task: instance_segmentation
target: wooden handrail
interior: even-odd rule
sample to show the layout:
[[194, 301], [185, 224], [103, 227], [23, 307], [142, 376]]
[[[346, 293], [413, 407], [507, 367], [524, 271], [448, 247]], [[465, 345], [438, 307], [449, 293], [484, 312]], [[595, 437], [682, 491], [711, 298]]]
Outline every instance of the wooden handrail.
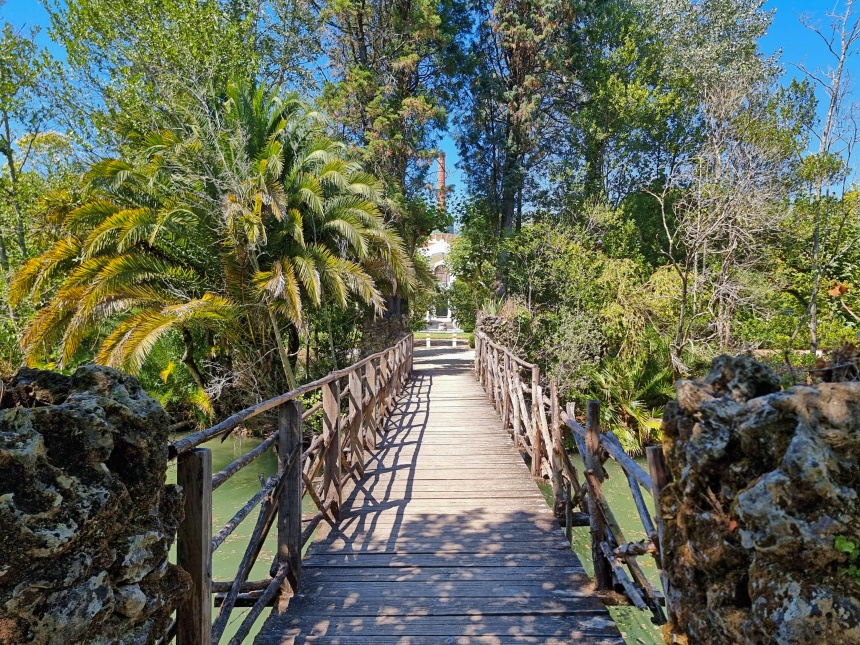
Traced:
[[[654, 465], [651, 476], [625, 452], [621, 444], [612, 432], [600, 433], [600, 402], [588, 401], [586, 428], [576, 421], [571, 403], [562, 411], [555, 380], [549, 381], [549, 397], [544, 393], [538, 365], [525, 361], [508, 348], [493, 341], [484, 332], [475, 332], [475, 376], [484, 388], [521, 453], [529, 457], [534, 477], [550, 480], [553, 492], [553, 510], [559, 519], [564, 519], [568, 528], [573, 516], [572, 507], [578, 505], [582, 514], [587, 514], [591, 537], [596, 586], [600, 590], [621, 589], [635, 607], [651, 609], [658, 624], [667, 622], [662, 604], [668, 596], [665, 576], [661, 576], [664, 588], [662, 596], [651, 586], [636, 560], [640, 556], [651, 554], [662, 572], [659, 546], [662, 524], [652, 518], [640, 488], [656, 496], [665, 484], [665, 475], [655, 488]], [[610, 458], [614, 460], [625, 475], [644, 530], [649, 539], [645, 542], [628, 543], [602, 491], [605, 474], [603, 463]], [[569, 431], [583, 460], [585, 471], [581, 480], [564, 447], [564, 430]], [[658, 449], [649, 449], [649, 463], [658, 461]], [[526, 384], [520, 374], [521, 370], [528, 370], [531, 384]]]
[[[349, 478], [363, 475], [365, 450], [375, 448], [384, 417], [392, 410], [397, 396], [413, 370], [414, 337], [410, 334], [388, 349], [376, 353], [348, 367], [286, 393], [250, 407], [205, 430], [190, 435], [170, 445], [169, 456], [179, 462], [180, 482], [186, 490], [185, 518], [180, 525], [177, 538], [178, 564], [190, 574], [195, 584], [195, 595], [180, 608], [177, 621], [159, 642], [168, 644], [176, 633], [177, 645], [218, 645], [235, 606], [251, 606], [229, 645], [238, 645], [247, 637], [253, 624], [264, 608], [276, 602], [280, 594], [298, 591], [301, 577], [301, 553], [321, 520], [336, 521], [340, 512], [341, 488]], [[212, 491], [268, 450], [278, 449], [279, 470], [213, 537], [211, 524]], [[278, 430], [213, 476], [211, 472], [211, 451], [197, 446], [237, 427], [241, 422], [272, 409], [278, 409]], [[234, 580], [213, 582], [211, 572], [212, 554], [259, 505], [257, 521]], [[271, 566], [269, 579], [250, 582], [246, 579], [259, 557], [263, 544], [277, 520], [278, 553]], [[323, 434], [314, 435], [306, 450], [302, 451], [302, 422], [319, 410], [323, 415]], [[323, 389], [323, 401], [302, 412], [300, 397], [316, 389]], [[319, 509], [309, 522], [302, 522], [301, 503], [306, 495]], [[211, 593], [217, 593], [218, 618], [211, 620]], [[321, 470], [323, 482], [319, 490], [316, 479]], [[342, 378], [348, 379], [343, 390], [339, 385]]]
[[530, 363], [521, 358], [508, 348], [493, 341], [483, 332], [475, 332], [475, 338], [478, 339], [479, 337], [490, 347], [502, 352], [515, 362], [525, 368], [530, 370], [538, 366], [536, 364]]
[[372, 361], [385, 357], [389, 353], [407, 343], [412, 347], [414, 337], [410, 334], [400, 341], [393, 347], [376, 353], [363, 359], [355, 364], [341, 370], [334, 371], [315, 381], [308, 383], [288, 392], [251, 406], [232, 415], [221, 422], [209, 428], [187, 436], [175, 442], [168, 447], [168, 456], [171, 460], [183, 453], [222, 434], [234, 429], [244, 421], [302, 396], [332, 382], [347, 376], [352, 372], [363, 367]]

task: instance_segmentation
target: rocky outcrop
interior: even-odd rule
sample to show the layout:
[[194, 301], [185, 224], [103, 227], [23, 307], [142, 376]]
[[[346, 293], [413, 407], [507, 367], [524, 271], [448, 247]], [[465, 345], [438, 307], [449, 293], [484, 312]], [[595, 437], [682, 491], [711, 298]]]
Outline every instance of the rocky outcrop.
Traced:
[[506, 346], [515, 347], [515, 336], [516, 330], [513, 321], [506, 317], [487, 314], [479, 310], [477, 314], [476, 327], [476, 331], [484, 333], [493, 341]]
[[411, 333], [410, 317], [406, 315], [396, 315], [389, 317], [381, 317], [366, 320], [363, 326], [360, 354], [362, 358], [392, 347], [403, 338]]
[[74, 645], [153, 644], [167, 628], [179, 598], [190, 589], [190, 578], [180, 569], [166, 562], [183, 508], [181, 488], [165, 485], [168, 417], [156, 400], [149, 397], [135, 379], [109, 368], [90, 366], [78, 369], [72, 376], [24, 368], [3, 382], [0, 404], [0, 644]]
[[780, 645], [811, 644], [846, 645], [860, 643], [860, 585], [840, 572], [847, 556], [833, 547], [837, 536], [860, 537], [860, 383], [829, 383], [780, 390], [779, 378], [766, 367], [751, 359], [723, 357], [714, 360], [710, 374], [705, 379], [676, 383], [677, 399], [667, 407], [663, 424], [665, 454], [674, 480], [660, 497], [665, 518], [664, 563], [669, 580], [672, 621], [665, 631], [667, 641], [693, 645]]

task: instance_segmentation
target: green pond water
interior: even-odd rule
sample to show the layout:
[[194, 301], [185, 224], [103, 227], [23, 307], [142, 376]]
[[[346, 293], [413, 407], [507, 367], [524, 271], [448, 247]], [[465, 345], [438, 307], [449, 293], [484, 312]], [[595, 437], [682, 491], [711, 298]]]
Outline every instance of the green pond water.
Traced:
[[[622, 470], [615, 461], [610, 460], [604, 465], [609, 478], [603, 483], [604, 495], [622, 530], [626, 539], [633, 542], [647, 538], [631, 495], [627, 480]], [[660, 629], [652, 624], [650, 611], [643, 611], [631, 606], [607, 607], [628, 645], [664, 645]], [[594, 571], [589, 532], [589, 527], [572, 527], [572, 546], [590, 577]], [[648, 555], [637, 559], [647, 578], [656, 588], [660, 589], [660, 580], [653, 556]], [[579, 455], [571, 454], [571, 461], [580, 474], [585, 471]], [[540, 486], [551, 505], [552, 493], [550, 485]], [[653, 514], [651, 495], [643, 491], [646, 502]], [[647, 472], [648, 468], [646, 458], [635, 459]]]
[[[272, 451], [268, 451], [259, 458], [241, 470], [213, 492], [213, 534], [222, 528], [233, 516], [261, 487], [259, 476], [269, 477], [277, 472], [277, 457]], [[213, 554], [213, 581], [228, 581], [234, 579], [256, 522], [259, 506], [257, 506]], [[221, 444], [220, 438], [201, 445], [212, 450], [213, 473], [219, 471], [236, 459], [259, 445], [262, 441], [256, 438], [228, 439]], [[248, 580], [259, 580], [267, 577], [277, 549], [277, 530], [273, 527]], [[227, 643], [238, 629], [249, 609], [237, 608], [231, 613], [230, 622], [220, 642]], [[247, 642], [259, 631], [271, 610], [267, 608], [256, 621]], [[168, 468], [167, 483], [176, 483], [176, 466], [173, 462]], [[312, 501], [306, 497], [303, 506], [303, 513], [313, 513], [317, 510]], [[217, 613], [218, 609], [213, 609], [213, 620]], [[173, 562], [176, 554], [172, 554]]]
[[[213, 493], [213, 533], [217, 532], [260, 488], [259, 476], [270, 477], [277, 471], [277, 458], [270, 450], [231, 478]], [[611, 460], [605, 465], [610, 478], [604, 483], [604, 493], [627, 539], [634, 542], [646, 537], [630, 494], [627, 482], [620, 468]], [[213, 555], [213, 579], [226, 581], [234, 578], [256, 521], [256, 508]], [[627, 643], [631, 645], [663, 645], [659, 630], [650, 623], [650, 612], [642, 612], [633, 607], [609, 607], [610, 611]], [[234, 439], [228, 438], [224, 443], [217, 439], [201, 446], [212, 450], [213, 472], [217, 472], [243, 454], [260, 444], [260, 440], [255, 438]], [[276, 531], [272, 530], [249, 579], [254, 580], [265, 578], [276, 553]], [[574, 527], [572, 545], [589, 574], [593, 575], [588, 527]], [[222, 642], [227, 643], [243, 621], [248, 608], [234, 609]], [[652, 556], [639, 558], [642, 568], [655, 585], [660, 584]], [[270, 611], [266, 609], [256, 621], [248, 641], [258, 632]], [[176, 483], [176, 464], [170, 465], [167, 476], [169, 483]], [[313, 513], [317, 510], [312, 501], [306, 498], [303, 513]], [[574, 465], [582, 472], [581, 464], [573, 454]], [[546, 493], [552, 494], [548, 487], [542, 487]], [[647, 469], [644, 459], [639, 463]], [[213, 608], [213, 617], [218, 614]]]

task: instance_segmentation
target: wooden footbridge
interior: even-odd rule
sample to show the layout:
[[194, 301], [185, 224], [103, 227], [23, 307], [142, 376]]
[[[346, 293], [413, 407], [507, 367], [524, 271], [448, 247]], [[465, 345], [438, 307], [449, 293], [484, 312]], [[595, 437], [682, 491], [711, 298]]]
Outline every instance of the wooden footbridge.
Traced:
[[[177, 639], [179, 645], [218, 645], [236, 607], [250, 607], [230, 645], [248, 640], [251, 626], [267, 606], [273, 610], [254, 641], [260, 645], [315, 644], [346, 645], [516, 643], [619, 645], [624, 643], [599, 595], [614, 587], [662, 621], [661, 594], [646, 581], [635, 557], [658, 551], [658, 533], [639, 492], [639, 484], [652, 488], [652, 478], [612, 444], [614, 437], [583, 428], [560, 407], [553, 384], [550, 397], [544, 397], [538, 370], [482, 337], [476, 352], [415, 350], [411, 335], [392, 348], [324, 378], [247, 410], [171, 446], [171, 455], [179, 460], [179, 483], [186, 487], [186, 516], [178, 535], [178, 563], [192, 575], [196, 589], [161, 642]], [[213, 537], [211, 525], [211, 491], [271, 447], [278, 450], [280, 471]], [[213, 476], [208, 450], [195, 447], [232, 429], [250, 417], [277, 410], [278, 429], [259, 446]], [[619, 457], [651, 541], [627, 544], [600, 490], [603, 459]], [[212, 582], [211, 553], [259, 505], [257, 522], [234, 580]], [[567, 524], [589, 523], [595, 543], [596, 581], [589, 580], [556, 516]], [[278, 531], [278, 553], [267, 580], [247, 579], [272, 527]], [[586, 479], [582, 484], [565, 451], [563, 427], [572, 428], [586, 457]], [[536, 475], [552, 482], [555, 509], [549, 507], [536, 483]], [[301, 397], [321, 388], [322, 401], [304, 411]], [[300, 505], [307, 495], [319, 511], [303, 519]], [[533, 380], [526, 386], [519, 375], [525, 370]]]

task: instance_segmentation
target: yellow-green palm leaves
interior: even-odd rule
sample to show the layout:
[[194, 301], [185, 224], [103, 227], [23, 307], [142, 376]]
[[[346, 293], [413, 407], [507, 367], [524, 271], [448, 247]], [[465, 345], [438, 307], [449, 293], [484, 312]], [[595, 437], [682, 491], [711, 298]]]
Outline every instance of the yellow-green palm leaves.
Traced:
[[344, 159], [345, 147], [325, 136], [324, 124], [318, 114], [304, 110], [299, 100], [282, 98], [261, 88], [232, 83], [227, 91], [226, 116], [231, 126], [249, 134], [242, 140], [233, 139], [225, 158], [249, 160], [252, 171], [228, 198], [227, 216], [233, 244], [243, 247], [258, 267], [254, 282], [264, 296], [292, 325], [302, 326], [305, 306], [317, 307], [324, 301], [344, 307], [352, 296], [381, 311], [384, 302], [379, 289], [414, 281], [414, 269], [400, 239], [383, 218], [378, 207], [382, 199], [378, 182], [356, 163]]
[[83, 181], [83, 198], [77, 203], [61, 202], [54, 215], [60, 235], [51, 249], [22, 266], [9, 292], [14, 303], [29, 299], [38, 310], [22, 335], [22, 346], [31, 364], [56, 349], [61, 363], [70, 364], [83, 342], [98, 335], [97, 361], [135, 372], [161, 337], [172, 330], [180, 331], [189, 351], [190, 329], [212, 346], [226, 339], [232, 351], [261, 356], [276, 344], [288, 379], [292, 380], [283, 343], [284, 329], [302, 330], [309, 311], [326, 304], [344, 307], [355, 300], [381, 312], [385, 294], [415, 282], [413, 266], [402, 242], [379, 210], [383, 200], [378, 182], [347, 157], [344, 147], [326, 136], [325, 123], [298, 100], [244, 83], [229, 84], [223, 100], [206, 110], [188, 110], [180, 127], [130, 135], [124, 157], [96, 162]]
[[158, 160], [146, 160], [136, 165], [112, 160], [96, 163], [85, 178], [87, 200], [77, 206], [65, 208], [58, 225], [63, 234], [47, 252], [28, 261], [17, 274], [10, 289], [10, 301], [17, 303], [28, 297], [37, 310], [22, 334], [21, 345], [29, 362], [35, 362], [56, 344], [61, 364], [69, 364], [85, 338], [104, 324], [109, 334], [98, 349], [98, 362], [137, 371], [154, 343], [169, 330], [189, 326], [227, 330], [235, 313], [231, 302], [216, 293], [219, 267], [208, 249], [218, 242], [211, 229], [214, 221], [194, 203], [169, 190]]

